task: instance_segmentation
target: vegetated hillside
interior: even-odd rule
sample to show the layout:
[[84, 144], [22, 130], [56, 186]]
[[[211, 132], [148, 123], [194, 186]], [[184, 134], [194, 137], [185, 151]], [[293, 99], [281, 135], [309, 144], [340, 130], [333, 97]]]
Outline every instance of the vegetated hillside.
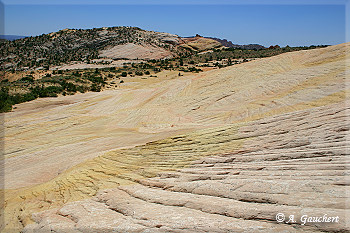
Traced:
[[52, 97], [56, 97], [61, 94], [64, 95], [71, 95], [77, 92], [83, 93], [89, 91], [99, 92], [104, 86], [106, 84], [107, 76], [111, 78], [115, 77], [111, 72], [107, 73], [99, 70], [91, 71], [90, 70], [83, 73], [75, 72], [65, 72], [65, 74], [61, 71], [46, 74], [45, 77], [35, 80], [34, 76], [29, 74], [20, 79], [10, 83], [8, 80], [3, 80], [0, 84], [0, 112], [12, 111], [12, 105], [33, 100], [37, 98]]
[[[226, 47], [238, 49], [253, 50], [264, 50], [264, 47], [259, 45], [235, 45], [230, 41], [199, 36], [184, 38], [172, 34], [143, 30], [136, 27], [102, 27], [104, 28], [84, 29], [65, 29], [60, 31], [33, 37], [28, 37], [11, 41], [0, 39], [0, 70], [5, 71], [14, 71], [42, 69], [46, 70], [73, 62], [83, 64], [88, 64], [107, 61], [95, 61], [100, 58], [109, 59], [106, 63], [110, 64], [114, 61], [123, 59], [132, 60], [172, 59], [173, 58], [186, 57], [197, 54], [198, 52], [209, 51], [215, 49], [221, 49]], [[275, 47], [271, 49], [279, 49]]]
[[10, 70], [14, 69], [19, 70], [27, 68], [34, 68], [43, 67], [47, 69], [51, 66], [58, 65], [72, 61], [79, 61], [88, 62], [99, 57], [100, 51], [112, 48], [116, 46], [130, 43], [138, 45], [145, 45], [160, 49], [169, 51], [170, 55], [175, 56], [190, 53], [191, 51], [178, 45], [183, 43], [180, 37], [172, 34], [147, 31], [134, 27], [111, 27], [109, 28], [97, 28], [84, 30], [82, 29], [65, 29], [61, 31], [34, 37], [30, 37], [13, 41], [1, 41], [0, 55], [1, 69]]
[[[5, 187], [12, 190], [5, 190], [4, 226], [8, 229], [20, 229], [26, 227], [24, 232], [37, 232], [41, 229], [65, 230], [74, 232], [101, 231], [174, 231], [213, 232], [254, 230], [296, 232], [305, 231], [347, 232], [345, 205], [347, 185], [346, 181], [349, 146], [345, 138], [349, 130], [346, 103], [349, 99], [347, 85], [348, 79], [346, 58], [349, 54], [349, 43], [326, 48], [288, 53], [206, 72], [187, 74], [183, 77], [177, 76], [178, 71], [167, 71], [157, 78], [125, 80], [126, 84], [122, 89], [47, 99], [42, 99], [18, 105], [16, 110], [5, 114]], [[276, 224], [276, 213], [294, 214], [297, 220], [304, 214], [312, 216], [339, 216], [340, 223], [326, 224], [310, 223], [305, 226], [298, 222], [294, 224]], [[32, 212], [49, 211], [37, 214], [32, 219]], [[80, 202], [72, 201], [88, 199]]]
[[[234, 47], [228, 48], [223, 46], [222, 40], [207, 38], [197, 35], [193, 37], [184, 38], [167, 33], [147, 31], [134, 27], [105, 27], [86, 30], [78, 29], [67, 29], [45, 35], [30, 37], [13, 41], [0, 40], [0, 65], [1, 69], [0, 80], [0, 112], [12, 111], [12, 105], [44, 97], [56, 97], [60, 95], [73, 94], [77, 92], [83, 93], [87, 91], [100, 91], [110, 87], [117, 88], [125, 81], [120, 78], [148, 75], [154, 78], [157, 73], [163, 70], [174, 70], [179, 71], [178, 76], [181, 76], [183, 72], [200, 72], [204, 70], [221, 68], [238, 64], [260, 58], [274, 56], [283, 53], [301, 50], [317, 48], [316, 46], [308, 47], [283, 47], [276, 46], [265, 49], [242, 49], [247, 47]], [[74, 72], [68, 71], [74, 68]]]
[[0, 59], [1, 70], [14, 70], [43, 69], [75, 61], [89, 63], [93, 60], [98, 58], [125, 59], [141, 59], [145, 60], [152, 59], [160, 59], [184, 56], [207, 49], [217, 48], [221, 45], [214, 40], [201, 37], [188, 41], [176, 35], [165, 33], [143, 30], [136, 27], [104, 27], [84, 30], [82, 29], [66, 29], [48, 34], [11, 41], [1, 40]]
[[[123, 85], [124, 80], [136, 76], [143, 76], [144, 79], [157, 77], [157, 73], [166, 70], [178, 71], [179, 77], [186, 73], [198, 73], [204, 70], [221, 68], [238, 64], [260, 58], [274, 56], [282, 53], [310, 49], [318, 47], [296, 47], [272, 48], [260, 50], [253, 50], [233, 48], [218, 48], [218, 45], [211, 40], [196, 37], [179, 46], [186, 46], [192, 50], [196, 54], [170, 59], [162, 59], [158, 60], [154, 59], [146, 61], [138, 60], [121, 60], [115, 61], [111, 64], [103, 61], [98, 63], [89, 64], [83, 63], [68, 65], [63, 65], [59, 70], [15, 71], [5, 71], [0, 84], [0, 112], [12, 111], [12, 105], [44, 97], [56, 97], [60, 95], [71, 95], [77, 92], [83, 93], [87, 91], [100, 91], [106, 89], [112, 89], [119, 88]], [[157, 49], [150, 47], [154, 51], [159, 53], [151, 53], [147, 52], [148, 45], [138, 45], [130, 43], [116, 46], [109, 50], [103, 50], [100, 55], [121, 57], [126, 54], [130, 57], [135, 56], [143, 57], [169, 54], [170, 51]], [[207, 51], [196, 53], [204, 48], [214, 48]]]
[[14, 104], [30, 101], [40, 97], [55, 97], [61, 95], [73, 94], [77, 92], [83, 93], [87, 91], [100, 91], [111, 86], [115, 88], [120, 87], [125, 80], [115, 80], [122, 78], [147, 75], [154, 78], [157, 73], [163, 70], [174, 70], [179, 71], [178, 76], [181, 76], [183, 72], [200, 72], [204, 70], [221, 68], [238, 64], [260, 58], [274, 56], [283, 53], [301, 50], [317, 48], [316, 46], [308, 47], [283, 47], [276, 46], [265, 49], [242, 49], [250, 47], [225, 47], [217, 40], [200, 36], [184, 38], [167, 33], [147, 31], [134, 27], [107, 27], [87, 30], [77, 29], [67, 29], [45, 35], [30, 37], [13, 41], [0, 40], [0, 71], [0, 112], [11, 111]]

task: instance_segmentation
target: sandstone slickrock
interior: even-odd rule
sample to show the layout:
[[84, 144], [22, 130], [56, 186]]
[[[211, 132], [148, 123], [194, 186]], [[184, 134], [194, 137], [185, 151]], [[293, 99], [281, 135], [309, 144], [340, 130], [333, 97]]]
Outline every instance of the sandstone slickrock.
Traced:
[[102, 57], [106, 57], [116, 59], [124, 58], [131, 59], [153, 59], [172, 58], [173, 54], [169, 51], [163, 48], [153, 46], [149, 45], [139, 45], [131, 43], [126, 43], [128, 44], [118, 45], [113, 47], [105, 50], [102, 50], [100, 56]]
[[[83, 232], [98, 230], [101, 225], [106, 232], [115, 231], [119, 232], [128, 231], [121, 222], [131, 221], [130, 226], [138, 225], [139, 229], [135, 228], [129, 231], [154, 232], [162, 231], [225, 232], [250, 231], [288, 232], [299, 231], [349, 231], [349, 210], [346, 206], [347, 192], [346, 177], [350, 174], [346, 166], [350, 161], [347, 151], [346, 133], [349, 129], [346, 115], [349, 110], [344, 104], [335, 104], [330, 106], [284, 114], [249, 123], [241, 127], [234, 137], [228, 137], [224, 144], [237, 140], [243, 137], [248, 138], [241, 149], [233, 153], [218, 154], [214, 157], [208, 157], [195, 161], [190, 167], [170, 172], [160, 173], [157, 177], [146, 179], [134, 177], [133, 181], [139, 184], [121, 186], [117, 189], [101, 191], [91, 200], [75, 202], [66, 205], [57, 211], [52, 211], [48, 214], [40, 213], [41, 217], [35, 217], [37, 223], [28, 227], [25, 232], [37, 231], [50, 220], [64, 217], [75, 220], [71, 228]], [[324, 216], [339, 216], [340, 223], [307, 223], [303, 227], [300, 221], [301, 215], [316, 216]], [[277, 213], [283, 213], [287, 216], [293, 214], [298, 222], [292, 225], [276, 223], [275, 217]], [[216, 136], [229, 135], [230, 128], [216, 131]], [[169, 144], [174, 147], [179, 142], [179, 138], [171, 138], [174, 142]], [[281, 136], [281, 128], [287, 131]], [[102, 209], [94, 210], [95, 204]], [[83, 213], [77, 208], [85, 209]], [[275, 124], [283, 121], [283, 125]], [[67, 220], [60, 220], [60, 224]], [[154, 152], [159, 150], [155, 147]]]
[[[250, 62], [232, 67], [179, 78], [172, 77], [162, 80], [133, 83], [118, 92], [105, 91], [97, 95], [89, 93], [78, 97], [35, 101], [18, 106], [18, 110], [5, 115], [5, 146], [7, 142], [6, 171], [6, 185], [12, 189], [5, 190], [5, 229], [22, 229], [26, 232], [52, 231], [71, 232], [192, 232], [267, 231], [271, 232], [316, 231], [349, 231], [348, 184], [349, 145], [348, 134], [349, 128], [348, 79], [346, 57], [349, 43], [322, 49], [295, 52]], [[278, 224], [275, 220], [276, 213], [293, 214], [300, 220], [300, 215], [319, 216], [339, 216], [340, 223]], [[48, 180], [39, 180], [45, 172], [50, 175]], [[129, 148], [113, 150], [113, 146]], [[129, 138], [138, 139], [127, 144]], [[27, 182], [33, 186], [24, 187]], [[34, 105], [43, 108], [33, 109]], [[19, 148], [17, 142], [23, 142]]]

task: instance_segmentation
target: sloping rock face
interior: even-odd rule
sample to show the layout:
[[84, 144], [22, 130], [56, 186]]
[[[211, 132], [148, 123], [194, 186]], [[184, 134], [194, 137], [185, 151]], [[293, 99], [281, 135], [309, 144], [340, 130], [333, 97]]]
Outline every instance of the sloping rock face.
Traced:
[[[237, 133], [233, 134], [230, 128], [222, 128], [210, 133], [213, 141], [222, 140], [218, 145], [245, 139], [241, 149], [232, 153], [220, 153], [195, 161], [190, 167], [170, 172], [164, 172], [153, 178], [145, 179], [132, 179], [135, 184], [123, 185], [118, 188], [101, 191], [92, 199], [70, 203], [61, 208], [32, 215], [36, 223], [26, 227], [24, 232], [47, 232], [51, 230], [63, 232], [69, 228], [73, 232], [224, 232], [251, 231], [285, 232], [316, 231], [349, 231], [349, 209], [347, 208], [348, 170], [350, 159], [348, 152], [349, 147], [346, 137], [350, 128], [348, 120], [349, 107], [342, 103], [280, 115], [252, 122], [240, 127]], [[303, 225], [302, 216], [324, 217], [322, 216], [338, 217], [339, 222], [323, 223], [307, 222]], [[295, 224], [277, 223], [276, 218], [277, 213], [283, 213], [288, 221], [290, 215], [294, 215]], [[171, 138], [179, 143], [186, 137]], [[201, 143], [192, 143], [193, 148]]]
[[118, 45], [106, 50], [102, 50], [100, 56], [101, 57], [106, 57], [116, 59], [153, 59], [172, 58], [174, 55], [169, 51], [163, 48], [155, 46], [149, 45], [139, 45], [131, 43], [127, 43], [129, 44]]
[[[295, 52], [189, 76], [149, 80], [131, 85], [115, 92], [109, 91], [51, 99], [38, 100], [20, 105], [15, 111], [5, 115], [5, 188], [4, 216], [6, 231], [19, 231], [25, 227], [25, 231], [100, 232], [118, 231], [122, 232], [153, 231], [197, 232], [254, 231], [347, 231], [346, 218], [347, 204], [349, 148], [348, 143], [348, 75], [349, 64], [346, 59], [349, 43], [322, 49]], [[301, 223], [301, 216], [321, 216], [338, 217], [339, 223]], [[275, 217], [277, 213], [284, 213], [286, 217], [294, 214], [296, 222], [292, 224], [277, 223]]]
[[182, 38], [182, 39], [185, 43], [181, 45], [183, 47], [192, 49], [196, 51], [202, 51], [217, 48], [222, 47], [221, 43], [213, 39], [209, 38], [205, 38], [200, 36], [195, 36], [197, 37], [186, 38]]

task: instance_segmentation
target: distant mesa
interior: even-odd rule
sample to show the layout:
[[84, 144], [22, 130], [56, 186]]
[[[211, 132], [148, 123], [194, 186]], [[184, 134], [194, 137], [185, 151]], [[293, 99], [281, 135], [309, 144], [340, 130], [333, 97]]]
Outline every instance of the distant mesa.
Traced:
[[279, 49], [281, 47], [278, 45], [273, 45], [275, 46], [271, 45], [268, 49]]
[[244, 45], [232, 44], [234, 43], [225, 39], [223, 39], [212, 37], [205, 37], [207, 38], [215, 40], [221, 43], [223, 47], [224, 46], [230, 48], [248, 49], [250, 50], [254, 49], [258, 50], [263, 49], [265, 49], [265, 47], [261, 45], [257, 44], [252, 44]]
[[26, 36], [12, 35], [0, 35], [0, 39], [2, 39], [12, 41], [14, 40], [26, 38]]

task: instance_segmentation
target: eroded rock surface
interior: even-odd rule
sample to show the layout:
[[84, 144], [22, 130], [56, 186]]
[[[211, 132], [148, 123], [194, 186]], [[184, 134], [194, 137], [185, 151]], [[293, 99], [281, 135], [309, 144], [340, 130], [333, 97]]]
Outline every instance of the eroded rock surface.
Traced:
[[[117, 231], [124, 232], [151, 231], [199, 232], [248, 231], [350, 231], [347, 223], [349, 174], [347, 165], [349, 161], [349, 137], [348, 72], [349, 64], [346, 59], [349, 43], [321, 49], [288, 53], [235, 66], [182, 77], [169, 77], [131, 83], [119, 91], [107, 91], [54, 99], [39, 100], [19, 105], [17, 110], [5, 115], [5, 186], [12, 188], [5, 191], [4, 214], [5, 230], [18, 232], [25, 227], [25, 231], [89, 232]], [[293, 214], [298, 221], [302, 215], [315, 216], [339, 216], [339, 223], [316, 224], [310, 223], [278, 224], [275, 220], [276, 213]]]
[[[135, 184], [123, 185], [118, 188], [101, 191], [92, 199], [70, 203], [57, 210], [53, 210], [33, 215], [37, 223], [26, 227], [25, 232], [37, 232], [42, 229], [55, 229], [62, 230], [64, 226], [77, 232], [170, 232], [227, 232], [248, 231], [289, 232], [312, 231], [349, 231], [349, 213], [347, 196], [349, 171], [346, 165], [350, 163], [349, 148], [346, 138], [349, 128], [347, 117], [350, 109], [344, 104], [335, 104], [330, 106], [284, 114], [252, 122], [240, 127], [236, 134], [230, 134], [230, 129], [219, 128], [211, 137], [221, 139], [223, 144], [245, 138], [243, 148], [233, 153], [221, 153], [195, 161], [190, 167], [170, 172], [164, 172], [153, 178], [145, 179], [133, 178]], [[301, 220], [302, 215], [313, 216], [325, 216], [339, 216], [339, 223], [307, 223], [303, 226]], [[296, 223], [292, 224], [276, 223], [276, 213], [284, 213], [287, 217], [294, 214]], [[172, 138], [174, 142], [182, 138]]]

